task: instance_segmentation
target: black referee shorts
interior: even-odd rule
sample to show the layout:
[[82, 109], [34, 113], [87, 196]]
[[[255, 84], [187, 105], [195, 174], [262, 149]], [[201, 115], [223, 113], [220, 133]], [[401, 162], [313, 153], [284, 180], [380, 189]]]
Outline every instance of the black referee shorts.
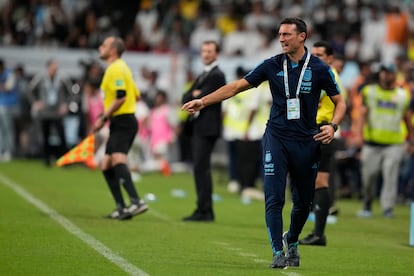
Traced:
[[[321, 154], [319, 163], [318, 172], [325, 172], [329, 173], [332, 169], [334, 158], [335, 151], [337, 150], [338, 146], [338, 142], [335, 138], [328, 144], [322, 144], [322, 142], [320, 146], [321, 150]], [[327, 125], [328, 123], [326, 122], [322, 122], [324, 123], [318, 124], [318, 129], [323, 125]]]
[[318, 172], [327, 172], [329, 173], [332, 169], [334, 158], [335, 151], [337, 150], [338, 146], [338, 142], [336, 138], [335, 138], [328, 144], [321, 144], [321, 157], [319, 163]]
[[106, 149], [105, 153], [109, 155], [113, 153], [122, 153], [127, 154], [130, 149], [138, 130], [137, 120], [134, 114], [126, 114], [122, 115], [114, 116], [110, 118], [110, 132], [108, 141], [106, 145]]

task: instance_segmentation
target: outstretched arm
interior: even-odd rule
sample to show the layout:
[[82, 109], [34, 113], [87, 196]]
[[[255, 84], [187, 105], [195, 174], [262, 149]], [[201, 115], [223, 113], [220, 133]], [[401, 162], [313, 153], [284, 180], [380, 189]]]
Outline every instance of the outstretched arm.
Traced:
[[232, 82], [221, 87], [215, 91], [199, 99], [193, 100], [184, 104], [181, 109], [186, 111], [192, 114], [196, 112], [209, 105], [220, 102], [233, 96], [252, 87], [252, 85], [243, 78]]

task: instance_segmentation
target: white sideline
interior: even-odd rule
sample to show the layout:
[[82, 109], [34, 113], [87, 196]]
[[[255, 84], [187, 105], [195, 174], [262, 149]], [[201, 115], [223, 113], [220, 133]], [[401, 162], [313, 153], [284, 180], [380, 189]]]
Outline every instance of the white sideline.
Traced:
[[32, 204], [51, 218], [57, 222], [70, 233], [74, 235], [100, 254], [126, 272], [130, 275], [145, 276], [149, 276], [149, 274], [132, 264], [122, 257], [114, 252], [97, 239], [83, 231], [69, 220], [63, 216], [53, 209], [49, 207], [43, 202], [32, 195], [27, 191], [19, 185], [0, 173], [0, 183], [15, 191], [19, 195], [27, 201]]

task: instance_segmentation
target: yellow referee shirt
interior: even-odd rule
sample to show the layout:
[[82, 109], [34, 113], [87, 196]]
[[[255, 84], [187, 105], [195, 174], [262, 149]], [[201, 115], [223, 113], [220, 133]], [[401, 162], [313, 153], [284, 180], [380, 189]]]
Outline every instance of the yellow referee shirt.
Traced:
[[103, 93], [103, 97], [104, 109], [107, 110], [110, 106], [116, 99], [116, 90], [126, 90], [126, 99], [119, 109], [114, 112], [111, 116], [115, 116], [125, 114], [134, 114], [136, 109], [136, 98], [141, 94], [135, 84], [131, 71], [123, 59], [119, 59], [109, 65], [105, 72], [101, 85], [101, 90]]
[[[317, 124], [326, 123], [330, 123], [332, 119], [335, 106], [331, 99], [326, 95], [325, 91], [322, 91], [321, 93], [319, 105], [317, 113], [317, 119], [316, 117]], [[331, 68], [332, 73], [334, 74], [335, 80], [342, 96], [345, 100], [346, 98], [345, 91], [342, 86], [340, 80], [339, 76], [337, 72], [334, 68]]]

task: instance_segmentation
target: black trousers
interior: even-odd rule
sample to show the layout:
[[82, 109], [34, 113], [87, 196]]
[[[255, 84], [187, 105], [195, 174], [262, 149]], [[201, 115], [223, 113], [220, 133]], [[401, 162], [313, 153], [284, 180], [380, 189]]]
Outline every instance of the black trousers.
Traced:
[[211, 162], [211, 156], [216, 142], [218, 138], [217, 136], [209, 136], [207, 137], [198, 135], [194, 133], [192, 142], [193, 156], [193, 163], [194, 167], [193, 170], [196, 190], [197, 196], [197, 211], [201, 213], [213, 213], [212, 199], [213, 185], [212, 181]]
[[[58, 158], [62, 155], [67, 151], [67, 147], [66, 143], [65, 132], [63, 124], [63, 119], [59, 118], [57, 119], [43, 119], [41, 122], [42, 134], [43, 136], [44, 158], [45, 163], [49, 165], [52, 157]], [[51, 141], [51, 136], [58, 137], [59, 141]]]
[[247, 141], [241, 140], [237, 140], [237, 156], [238, 158], [236, 162], [237, 166], [237, 177], [240, 184], [242, 190], [246, 188], [254, 188], [256, 181], [260, 176], [261, 179], [262, 167], [262, 157], [261, 140]]

